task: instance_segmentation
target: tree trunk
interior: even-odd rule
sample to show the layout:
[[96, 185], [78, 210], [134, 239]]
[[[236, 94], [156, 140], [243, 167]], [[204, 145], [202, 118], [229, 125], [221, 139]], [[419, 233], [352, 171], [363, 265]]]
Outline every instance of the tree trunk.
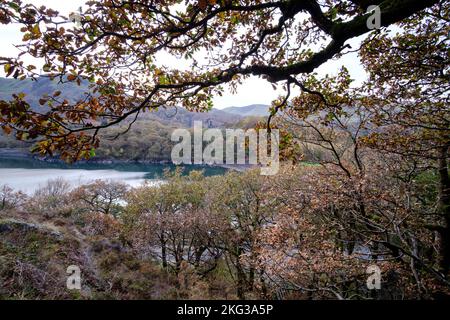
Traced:
[[166, 242], [164, 236], [165, 235], [161, 235], [160, 239], [161, 247], [161, 255], [163, 268], [166, 270], [167, 268], [167, 259], [166, 246]]
[[446, 277], [450, 269], [450, 181], [448, 169], [448, 161], [447, 163], [449, 145], [445, 145], [441, 150], [438, 164], [439, 180], [439, 211], [444, 219], [445, 225], [441, 232], [440, 261], [440, 265], [441, 271]]
[[240, 265], [240, 263], [237, 267], [237, 293], [238, 299], [243, 300], [245, 300], [245, 295], [246, 281], [245, 274]]
[[245, 300], [246, 282], [246, 276], [240, 261], [241, 252], [242, 252], [241, 248], [237, 248], [236, 257], [236, 263], [235, 263], [237, 282], [237, 293], [238, 299], [243, 300]]

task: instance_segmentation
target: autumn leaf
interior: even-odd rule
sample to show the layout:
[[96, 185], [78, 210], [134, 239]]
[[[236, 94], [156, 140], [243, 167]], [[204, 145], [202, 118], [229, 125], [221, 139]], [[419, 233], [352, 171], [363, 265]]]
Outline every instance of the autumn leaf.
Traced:
[[198, 5], [198, 6], [201, 10], [205, 10], [206, 9], [208, 4], [208, 0], [199, 0]]
[[41, 36], [41, 32], [39, 26], [39, 24], [36, 24], [32, 29], [32, 33], [35, 38], [39, 37]]
[[10, 126], [6, 125], [7, 126], [3, 126], [2, 128], [4, 132], [8, 135], [10, 134], [12, 130]]

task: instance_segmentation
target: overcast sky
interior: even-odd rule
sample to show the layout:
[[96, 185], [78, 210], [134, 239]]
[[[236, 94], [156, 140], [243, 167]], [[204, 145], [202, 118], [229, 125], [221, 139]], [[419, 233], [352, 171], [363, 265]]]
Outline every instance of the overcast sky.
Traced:
[[[238, 92], [234, 95], [227, 91], [223, 97], [216, 97], [214, 100], [214, 106], [219, 109], [231, 106], [243, 106], [253, 104], [270, 104], [282, 91], [276, 92], [266, 80], [253, 77], [244, 82], [238, 89]], [[348, 68], [350, 73], [356, 84], [361, 83], [365, 78], [365, 73], [356, 54], [349, 54], [336, 61], [329, 61], [316, 70], [320, 75], [331, 74], [336, 74], [340, 66], [344, 65]], [[8, 57], [15, 56], [18, 51], [13, 45], [20, 44], [22, 36], [19, 25], [0, 25], [0, 37], [1, 41], [0, 52], [0, 56]], [[87, 1], [85, 0], [73, 0], [69, 1], [57, 0], [39, 0], [29, 1], [23, 2], [31, 2], [37, 6], [42, 5], [58, 10], [62, 14], [68, 16], [68, 14], [75, 11]], [[171, 59], [163, 58], [159, 58], [158, 62], [166, 63], [166, 61], [172, 65], [176, 58]], [[353, 46], [355, 49], [361, 39], [355, 39], [349, 43]], [[0, 75], [5, 76], [2, 69]]]

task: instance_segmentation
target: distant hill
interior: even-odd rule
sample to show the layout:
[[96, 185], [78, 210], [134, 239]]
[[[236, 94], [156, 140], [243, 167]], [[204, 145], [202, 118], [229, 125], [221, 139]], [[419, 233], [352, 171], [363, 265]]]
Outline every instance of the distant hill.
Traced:
[[[260, 119], [259, 115], [266, 115], [267, 106], [259, 105], [253, 105], [240, 108], [234, 107], [225, 110], [213, 109], [208, 112], [191, 112], [181, 108], [167, 108], [161, 107], [156, 110], [143, 113], [128, 133], [111, 140], [110, 138], [126, 130], [127, 123], [133, 119], [128, 119], [119, 125], [106, 129], [101, 132], [103, 138], [101, 145], [96, 151], [97, 159], [109, 159], [155, 161], [169, 161], [173, 144], [170, 139], [173, 130], [179, 128], [190, 128], [194, 125], [194, 121], [202, 121], [204, 128], [252, 128]], [[13, 95], [22, 92], [26, 94], [25, 99], [35, 110], [45, 111], [45, 107], [40, 105], [38, 101], [45, 94], [51, 94], [57, 91], [61, 91], [61, 97], [70, 101], [75, 101], [84, 97], [84, 93], [88, 91], [88, 83], [82, 82], [80, 87], [76, 83], [59, 84], [46, 78], [41, 78], [36, 81], [28, 79], [22, 81], [13, 79], [0, 78], [0, 100], [11, 100]], [[26, 154], [31, 142], [24, 142], [16, 140], [13, 135], [6, 136], [0, 129], [0, 155], [9, 153], [8, 149], [23, 149]], [[229, 112], [236, 108], [236, 112]]]
[[[61, 84], [56, 80], [52, 81], [47, 78], [38, 78], [37, 82], [30, 79], [20, 80], [5, 78], [0, 78], [0, 100], [12, 100], [12, 95], [22, 92], [26, 94], [25, 99], [33, 109], [43, 111], [46, 107], [40, 106], [39, 99], [45, 94], [51, 94], [57, 91], [61, 91], [61, 97], [73, 102], [84, 97], [84, 94], [89, 91], [88, 82], [82, 82], [80, 86], [73, 82]], [[165, 125], [177, 125], [183, 127], [192, 127], [195, 121], [203, 121], [204, 127], [213, 127], [217, 128], [224, 127], [229, 127], [233, 124], [241, 120], [245, 116], [238, 113], [231, 113], [216, 109], [209, 112], [199, 113], [201, 112], [190, 112], [182, 108], [160, 108], [153, 112], [147, 112], [142, 114], [140, 119], [145, 120], [153, 119]]]
[[228, 107], [221, 110], [223, 111], [232, 114], [238, 115], [243, 117], [252, 116], [258, 116], [260, 117], [269, 116], [269, 110], [270, 106], [269, 105], [259, 104], [253, 104], [248, 106], [238, 107], [234, 106], [232, 107]]
[[20, 92], [26, 93], [25, 100], [34, 108], [46, 108], [39, 105], [39, 100], [45, 93], [50, 95], [57, 91], [62, 91], [60, 98], [70, 101], [75, 101], [82, 98], [85, 92], [89, 91], [87, 82], [82, 82], [80, 86], [72, 82], [61, 84], [56, 80], [52, 81], [47, 78], [38, 78], [38, 81], [34, 81], [30, 78], [24, 80], [20, 80], [0, 77], [0, 100], [12, 100], [12, 94], [22, 93]]
[[153, 119], [165, 125], [177, 125], [189, 128], [193, 126], [195, 121], [203, 121], [203, 128], [223, 128], [232, 126], [235, 123], [240, 121], [244, 118], [238, 115], [225, 112], [221, 110], [215, 109], [208, 112], [191, 112], [181, 108], [159, 108], [158, 110], [144, 113], [140, 116], [140, 120], [144, 120]]

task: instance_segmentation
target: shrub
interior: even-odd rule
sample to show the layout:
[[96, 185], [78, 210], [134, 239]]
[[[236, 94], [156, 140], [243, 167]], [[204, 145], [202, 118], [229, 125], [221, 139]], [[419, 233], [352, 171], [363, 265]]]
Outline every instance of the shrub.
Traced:
[[34, 213], [41, 214], [48, 218], [59, 216], [69, 216], [73, 210], [73, 206], [69, 196], [70, 184], [61, 178], [58, 178], [53, 180], [49, 180], [46, 185], [36, 190], [33, 196], [26, 202], [25, 207], [29, 213]]
[[20, 208], [23, 204], [26, 198], [25, 194], [19, 191], [20, 192], [15, 192], [12, 188], [7, 185], [3, 185], [0, 189], [0, 211], [3, 210], [13, 209]]

